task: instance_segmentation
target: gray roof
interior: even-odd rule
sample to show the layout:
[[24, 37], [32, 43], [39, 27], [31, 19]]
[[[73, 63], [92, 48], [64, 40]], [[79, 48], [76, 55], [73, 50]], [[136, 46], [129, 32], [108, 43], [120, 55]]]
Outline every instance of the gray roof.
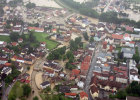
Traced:
[[99, 52], [98, 57], [101, 57], [103, 58], [107, 55], [105, 53], [100, 53]]
[[40, 84], [43, 86], [45, 86], [51, 83], [48, 81], [46, 81]]
[[133, 48], [123, 48], [120, 50], [124, 53], [136, 54], [135, 53], [135, 49]]

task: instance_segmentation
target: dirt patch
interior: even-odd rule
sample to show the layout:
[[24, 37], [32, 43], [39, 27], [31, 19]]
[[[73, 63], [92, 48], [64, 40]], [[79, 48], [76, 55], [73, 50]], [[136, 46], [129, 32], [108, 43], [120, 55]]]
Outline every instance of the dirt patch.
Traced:
[[42, 75], [44, 74], [40, 72], [36, 74], [35, 79], [36, 84], [39, 89], [41, 89], [40, 85], [43, 81], [42, 80]]

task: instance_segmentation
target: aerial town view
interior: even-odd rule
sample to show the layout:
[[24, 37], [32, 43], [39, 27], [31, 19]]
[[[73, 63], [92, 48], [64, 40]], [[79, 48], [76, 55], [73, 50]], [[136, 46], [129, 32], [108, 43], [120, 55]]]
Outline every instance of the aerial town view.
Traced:
[[140, 100], [140, 0], [0, 0], [0, 100]]

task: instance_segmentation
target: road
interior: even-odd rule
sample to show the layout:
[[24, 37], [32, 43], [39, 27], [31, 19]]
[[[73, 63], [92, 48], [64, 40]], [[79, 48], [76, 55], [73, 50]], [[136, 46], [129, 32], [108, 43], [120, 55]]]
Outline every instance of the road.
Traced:
[[36, 96], [40, 99], [38, 100], [42, 100], [39, 94], [39, 90], [37, 86], [35, 81], [35, 77], [37, 73], [37, 71], [33, 70], [34, 68], [38, 68], [41, 69], [47, 56], [48, 56], [48, 52], [46, 55], [46, 56], [41, 59], [37, 60], [32, 66], [32, 67], [31, 71], [32, 70], [31, 77], [31, 87], [33, 92], [34, 90], [34, 92], [30, 98], [27, 100], [32, 100], [34, 96]]
[[[89, 97], [88, 96], [89, 100], [93, 100], [91, 95], [90, 94], [89, 89], [90, 89], [89, 85], [90, 87], [90, 83], [92, 76], [93, 78], [93, 70], [94, 66], [96, 63], [96, 59], [98, 55], [101, 50], [101, 46], [99, 42], [98, 44], [95, 50], [94, 50], [92, 59], [89, 70], [88, 71], [87, 78], [86, 76], [85, 88], [84, 89], [86, 93], [87, 93]], [[98, 53], [98, 51], [99, 51], [99, 52]]]
[[114, 0], [110, 0], [106, 7], [105, 7], [103, 12], [107, 12], [108, 10], [109, 5], [110, 6], [113, 1]]

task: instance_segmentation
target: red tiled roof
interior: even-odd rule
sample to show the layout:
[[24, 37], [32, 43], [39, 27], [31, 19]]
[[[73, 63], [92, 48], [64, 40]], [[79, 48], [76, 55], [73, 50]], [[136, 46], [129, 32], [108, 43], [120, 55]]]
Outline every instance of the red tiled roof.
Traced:
[[90, 65], [91, 56], [86, 56], [83, 61], [81, 65], [81, 70], [88, 70], [88, 69]]
[[127, 26], [124, 28], [128, 31], [133, 31], [133, 27]]
[[80, 92], [80, 96], [81, 98], [86, 97], [88, 97], [88, 94], [83, 91], [84, 92]]
[[19, 38], [18, 41], [23, 41], [23, 39], [21, 38]]
[[52, 31], [57, 31], [57, 29], [52, 29]]
[[113, 34], [112, 33], [112, 38], [117, 39], [123, 39], [123, 35]]
[[135, 44], [135, 42], [133, 41], [131, 41], [128, 43]]
[[35, 30], [44, 31], [44, 28], [34, 27], [28, 27], [28, 30]]
[[18, 58], [15, 54], [12, 58], [17, 59]]
[[65, 96], [76, 96], [78, 94], [74, 93], [65, 93]]
[[0, 60], [3, 61], [8, 61], [8, 59], [6, 58], [1, 58], [0, 56]]
[[17, 60], [25, 60], [21, 57], [18, 57]]
[[127, 33], [123, 35], [125, 36], [123, 37], [129, 37], [131, 36]]
[[92, 93], [93, 95], [96, 91], [98, 94], [98, 89], [94, 84], [93, 87], [92, 85], [90, 89]]
[[78, 74], [79, 76], [80, 70], [74, 69], [73, 69], [72, 72], [72, 74], [77, 76]]
[[5, 66], [11, 66], [11, 63], [5, 63]]
[[19, 44], [16, 42], [12, 42], [11, 45], [16, 46]]
[[50, 73], [54, 73], [54, 70], [52, 69], [47, 68], [43, 68], [46, 72]]

